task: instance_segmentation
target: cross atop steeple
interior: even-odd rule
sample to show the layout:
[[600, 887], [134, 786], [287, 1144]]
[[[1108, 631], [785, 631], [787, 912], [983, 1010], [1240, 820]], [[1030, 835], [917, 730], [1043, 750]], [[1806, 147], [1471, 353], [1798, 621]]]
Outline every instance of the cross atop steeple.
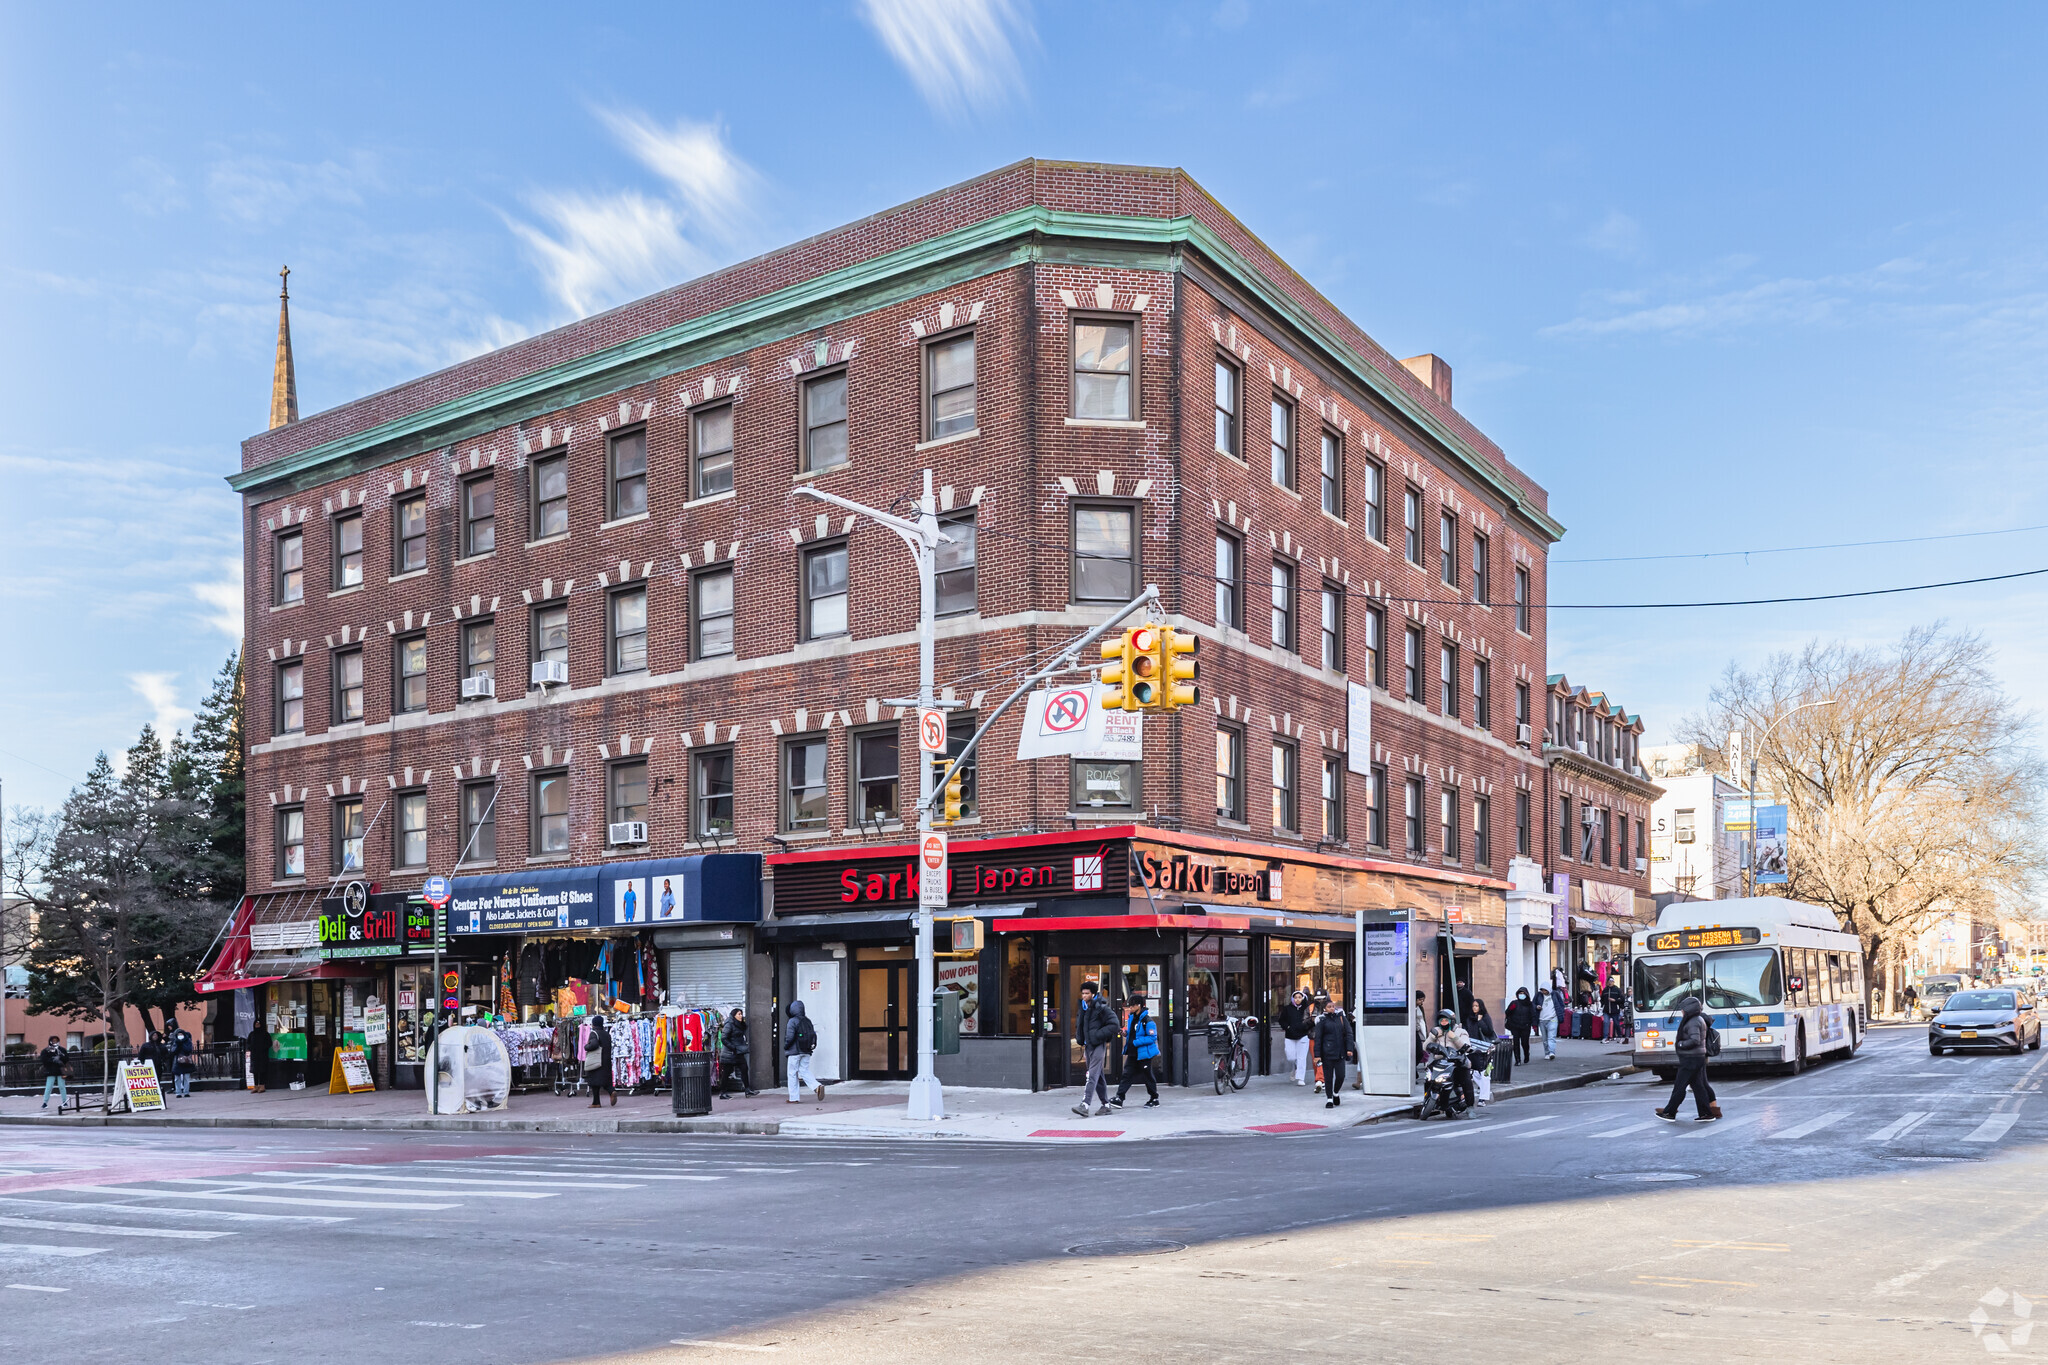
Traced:
[[269, 427], [274, 429], [299, 419], [291, 342], [288, 305], [288, 286], [289, 266], [280, 269], [281, 286], [278, 334], [273, 379], [273, 388]]

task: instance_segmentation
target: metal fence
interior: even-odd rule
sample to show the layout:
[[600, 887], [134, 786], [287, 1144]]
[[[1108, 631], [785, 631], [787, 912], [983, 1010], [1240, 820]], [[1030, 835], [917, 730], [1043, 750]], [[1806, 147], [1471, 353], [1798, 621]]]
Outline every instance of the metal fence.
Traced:
[[[203, 1048], [195, 1053], [194, 1086], [208, 1089], [241, 1088], [245, 1078], [244, 1046], [238, 1039]], [[110, 1082], [118, 1073], [119, 1062], [134, 1059], [136, 1048], [68, 1052], [66, 1080], [69, 1089], [98, 1090], [103, 1073]], [[40, 1093], [44, 1086], [44, 1073], [39, 1055], [10, 1053], [0, 1065], [0, 1093]], [[167, 1065], [159, 1061], [160, 1078], [168, 1090], [172, 1079]]]

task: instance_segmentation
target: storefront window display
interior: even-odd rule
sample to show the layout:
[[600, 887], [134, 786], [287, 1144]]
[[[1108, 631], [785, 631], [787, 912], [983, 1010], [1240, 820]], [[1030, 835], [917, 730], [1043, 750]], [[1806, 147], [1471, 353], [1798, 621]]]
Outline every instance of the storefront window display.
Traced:
[[1003, 951], [1002, 1033], [1014, 1036], [1034, 1033], [1033, 950], [1031, 942], [1027, 937], [1016, 936], [1005, 940]]

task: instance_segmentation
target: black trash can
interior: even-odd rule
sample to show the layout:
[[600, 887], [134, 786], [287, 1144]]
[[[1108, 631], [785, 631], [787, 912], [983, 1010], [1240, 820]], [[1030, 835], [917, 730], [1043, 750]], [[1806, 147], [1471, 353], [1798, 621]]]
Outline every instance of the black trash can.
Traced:
[[711, 1055], [704, 1052], [683, 1052], [675, 1055], [671, 1062], [673, 1086], [673, 1113], [678, 1116], [700, 1116], [712, 1113], [711, 1090]]

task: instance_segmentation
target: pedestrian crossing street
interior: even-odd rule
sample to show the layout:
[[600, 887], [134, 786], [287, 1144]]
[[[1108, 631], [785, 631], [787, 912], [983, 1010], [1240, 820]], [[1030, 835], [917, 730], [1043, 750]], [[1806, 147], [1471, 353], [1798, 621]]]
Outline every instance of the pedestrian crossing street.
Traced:
[[[0, 1211], [0, 1291], [69, 1292], [50, 1268], [126, 1250], [162, 1253], [180, 1245], [190, 1248], [294, 1225], [310, 1230], [365, 1218], [383, 1218], [664, 1190], [681, 1191], [732, 1182], [799, 1175], [816, 1166], [853, 1167], [877, 1164], [869, 1159], [817, 1160], [806, 1154], [775, 1164], [734, 1156], [692, 1157], [588, 1151], [545, 1151], [445, 1157], [424, 1156], [401, 1162], [367, 1162], [332, 1149], [244, 1149], [242, 1165], [262, 1167], [238, 1172], [182, 1175], [108, 1182], [106, 1161], [76, 1154], [27, 1155], [18, 1147], [1, 1154]], [[13, 1282], [40, 1265], [39, 1283]]]

